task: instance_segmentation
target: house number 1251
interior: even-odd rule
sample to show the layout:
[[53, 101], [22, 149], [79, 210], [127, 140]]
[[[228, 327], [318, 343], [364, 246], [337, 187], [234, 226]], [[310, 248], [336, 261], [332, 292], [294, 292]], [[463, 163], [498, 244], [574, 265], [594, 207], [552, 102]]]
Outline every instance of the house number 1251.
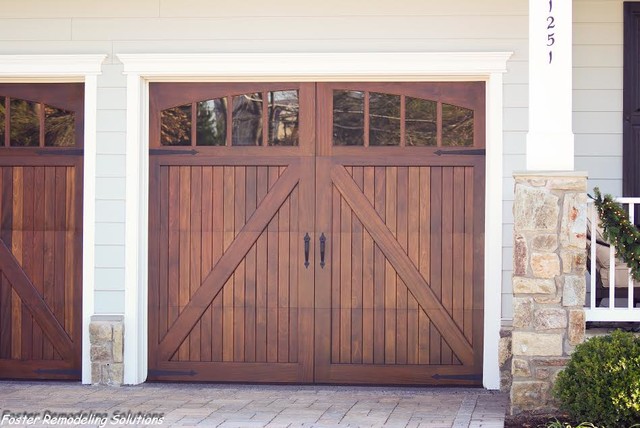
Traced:
[[553, 15], [553, 0], [549, 0], [549, 14], [547, 18], [547, 45], [549, 48], [548, 54], [549, 58], [549, 64], [551, 64], [553, 59], [553, 46], [555, 43], [555, 34], [553, 29], [555, 28], [555, 19]]

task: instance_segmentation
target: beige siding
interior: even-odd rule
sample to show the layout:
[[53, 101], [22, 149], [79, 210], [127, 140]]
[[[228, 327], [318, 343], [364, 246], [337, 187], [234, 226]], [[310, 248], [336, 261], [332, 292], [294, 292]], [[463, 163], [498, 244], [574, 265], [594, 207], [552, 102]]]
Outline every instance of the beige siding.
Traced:
[[[0, 16], [0, 54], [79, 53], [106, 53], [108, 57], [99, 80], [97, 159], [96, 308], [98, 312], [121, 312], [124, 305], [124, 224], [126, 113], [126, 81], [115, 55], [119, 53], [190, 52], [462, 51], [513, 51], [504, 80], [504, 138], [503, 317], [511, 318], [511, 286], [513, 171], [524, 169], [526, 132], [528, 127], [527, 0], [455, 0], [448, 2], [434, 0], [390, 2], [386, 0], [369, 0], [308, 2], [299, 0], [214, 2], [207, 0], [112, 0], [108, 2], [95, 0], [22, 0], [3, 4]], [[619, 194], [621, 146], [620, 121], [622, 77], [622, 0], [574, 0], [574, 126], [576, 133], [576, 166], [590, 171], [590, 186], [598, 184], [606, 190]]]

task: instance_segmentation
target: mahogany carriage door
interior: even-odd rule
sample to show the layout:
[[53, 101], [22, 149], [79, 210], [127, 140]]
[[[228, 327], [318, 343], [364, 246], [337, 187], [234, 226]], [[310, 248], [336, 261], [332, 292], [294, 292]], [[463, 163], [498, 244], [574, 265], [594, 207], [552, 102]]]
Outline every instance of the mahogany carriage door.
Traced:
[[45, 84], [0, 84], [0, 378], [37, 379], [80, 379], [81, 371], [82, 327], [82, 202], [83, 180], [84, 90], [83, 83], [67, 83]]
[[416, 384], [451, 384], [482, 385], [482, 334], [485, 135], [484, 82], [461, 83], [342, 83], [318, 84], [316, 182], [316, 237], [324, 240], [316, 254], [315, 381], [331, 383]]
[[148, 379], [152, 380], [278, 382], [313, 382], [313, 367], [314, 207], [314, 137], [315, 85], [303, 83], [194, 83], [152, 83], [150, 87], [150, 146], [149, 365]]

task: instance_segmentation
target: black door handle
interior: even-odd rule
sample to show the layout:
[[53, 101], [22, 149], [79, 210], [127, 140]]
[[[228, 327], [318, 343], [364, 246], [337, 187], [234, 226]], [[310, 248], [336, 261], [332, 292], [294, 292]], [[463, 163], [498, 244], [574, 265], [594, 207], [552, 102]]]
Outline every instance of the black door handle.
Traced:
[[309, 259], [310, 241], [310, 237], [308, 233], [306, 233], [304, 237], [304, 257], [305, 259], [304, 264], [305, 268], [308, 268], [309, 264]]
[[320, 243], [320, 267], [324, 269], [325, 263], [325, 258], [326, 242], [326, 238], [324, 234], [325, 233], [322, 233], [319, 239]]

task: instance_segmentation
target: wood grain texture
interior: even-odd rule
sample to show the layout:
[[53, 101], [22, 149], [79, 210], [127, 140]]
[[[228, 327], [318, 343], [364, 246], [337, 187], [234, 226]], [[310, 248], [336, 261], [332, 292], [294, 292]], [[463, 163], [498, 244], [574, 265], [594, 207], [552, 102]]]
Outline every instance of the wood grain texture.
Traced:
[[[41, 105], [52, 105], [73, 112], [75, 146], [67, 148], [44, 147], [44, 113], [39, 115], [40, 131], [39, 139], [40, 147], [23, 150], [5, 145], [0, 154], [0, 177], [2, 192], [0, 201], [0, 378], [49, 379], [80, 379], [82, 324], [82, 152], [84, 129], [83, 84], [35, 84], [0, 84], [0, 97], [31, 100]], [[18, 125], [7, 120], [2, 125], [6, 131]], [[49, 156], [40, 156], [39, 151], [46, 151]]]
[[[282, 382], [376, 383], [477, 385], [481, 382], [482, 356], [482, 277], [481, 273], [484, 187], [484, 156], [482, 152], [458, 156], [437, 154], [434, 147], [332, 147], [332, 93], [333, 89], [384, 93], [428, 99], [472, 109], [484, 119], [484, 91], [481, 83], [350, 83], [292, 84], [300, 92], [300, 147], [197, 147], [197, 154], [162, 154], [156, 120], [151, 120], [152, 160], [160, 165], [156, 184], [167, 187], [150, 194], [161, 199], [156, 221], [162, 231], [162, 222], [171, 223], [172, 210], [182, 210], [182, 198], [189, 203], [185, 213], [177, 213], [179, 239], [172, 244], [170, 226], [153, 254], [166, 254], [167, 273], [148, 276], [168, 283], [156, 286], [165, 301], [182, 297], [181, 265], [188, 266], [188, 300], [176, 318], [149, 314], [167, 333], [150, 342], [150, 351], [158, 356], [151, 370], [194, 370], [193, 380]], [[201, 84], [159, 84], [151, 105], [155, 110], [193, 101], [193, 97], [265, 92], [286, 84]], [[171, 176], [175, 169], [180, 183], [174, 186], [179, 203], [171, 203]], [[304, 266], [304, 235], [310, 234], [309, 267]], [[320, 235], [327, 237], [325, 266], [320, 264]], [[151, 373], [151, 380], [180, 380], [179, 375]], [[484, 148], [484, 139], [474, 127], [474, 148]], [[400, 108], [401, 123], [406, 119], [405, 107]], [[179, 352], [186, 347], [189, 353], [182, 358]], [[443, 133], [440, 116], [436, 127]], [[179, 248], [187, 244], [186, 256]], [[169, 285], [171, 275], [178, 281]], [[190, 185], [182, 185], [183, 175]]]

